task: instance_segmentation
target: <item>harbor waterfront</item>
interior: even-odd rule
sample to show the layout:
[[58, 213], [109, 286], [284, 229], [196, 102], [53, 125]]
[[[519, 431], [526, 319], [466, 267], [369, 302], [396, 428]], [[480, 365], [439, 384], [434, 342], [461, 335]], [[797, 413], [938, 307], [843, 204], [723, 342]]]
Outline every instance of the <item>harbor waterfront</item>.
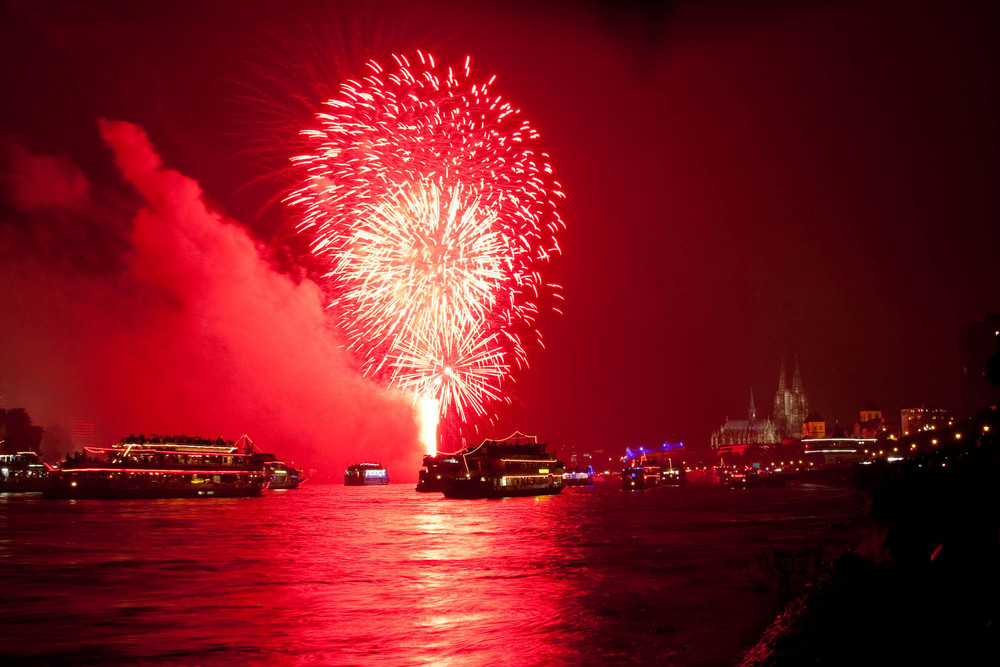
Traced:
[[840, 554], [856, 536], [855, 522], [866, 513], [865, 494], [849, 489], [807, 485], [776, 489], [735, 490], [720, 484], [689, 484], [623, 494], [618, 483], [566, 489], [557, 495], [471, 502], [415, 492], [411, 484], [364, 487], [307, 483], [292, 493], [265, 493], [265, 497], [113, 501], [47, 500], [36, 494], [0, 494], [0, 553], [6, 576], [5, 594], [0, 599], [0, 656], [6, 661], [101, 663], [250, 664], [623, 664], [721, 665], [738, 662], [795, 591], [815, 574], [820, 562]]

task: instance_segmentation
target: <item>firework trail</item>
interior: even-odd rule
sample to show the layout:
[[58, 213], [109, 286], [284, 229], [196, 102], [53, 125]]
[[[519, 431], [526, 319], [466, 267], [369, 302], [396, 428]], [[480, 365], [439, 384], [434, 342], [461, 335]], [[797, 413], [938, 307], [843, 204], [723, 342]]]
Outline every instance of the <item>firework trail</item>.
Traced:
[[301, 212], [298, 231], [309, 236], [313, 254], [324, 268], [330, 302], [365, 373], [413, 393], [440, 415], [455, 414], [462, 422], [490, 416], [493, 405], [508, 398], [503, 391], [513, 369], [526, 366], [525, 335], [542, 341], [535, 327], [539, 298], [547, 293], [558, 297], [556, 286], [542, 283], [540, 268], [559, 248], [555, 235], [563, 226], [555, 204], [563, 195], [539, 146], [539, 136], [515, 107], [489, 91], [494, 79], [479, 82], [471, 77], [468, 57], [459, 71], [436, 64], [432, 56], [418, 52], [414, 60], [395, 55], [392, 70], [369, 61], [370, 74], [359, 81], [347, 81], [317, 116], [318, 128], [303, 131], [312, 151], [292, 159], [306, 177], [287, 201]]

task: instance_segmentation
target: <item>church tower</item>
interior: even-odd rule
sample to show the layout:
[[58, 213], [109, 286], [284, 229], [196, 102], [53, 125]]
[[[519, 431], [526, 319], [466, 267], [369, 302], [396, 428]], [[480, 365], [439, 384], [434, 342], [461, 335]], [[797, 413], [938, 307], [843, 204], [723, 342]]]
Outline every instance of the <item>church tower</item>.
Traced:
[[756, 420], [756, 413], [754, 404], [753, 391], [751, 386], [750, 395], [750, 403], [748, 411], [748, 420], [752, 425]]
[[772, 418], [779, 436], [785, 437], [787, 423], [786, 400], [785, 367], [784, 360], [782, 357], [778, 386], [777, 390], [774, 397]]
[[808, 402], [802, 386], [801, 375], [797, 356], [796, 358], [791, 390], [786, 386], [786, 373], [784, 359], [782, 359], [778, 385], [774, 398], [772, 419], [779, 435], [783, 438], [800, 438], [802, 433], [802, 424], [808, 414]]
[[792, 388], [787, 413], [788, 422], [787, 427], [790, 432], [797, 434], [801, 437], [802, 429], [802, 425], [808, 415], [808, 402], [802, 386], [801, 376], [798, 360], [796, 356]]

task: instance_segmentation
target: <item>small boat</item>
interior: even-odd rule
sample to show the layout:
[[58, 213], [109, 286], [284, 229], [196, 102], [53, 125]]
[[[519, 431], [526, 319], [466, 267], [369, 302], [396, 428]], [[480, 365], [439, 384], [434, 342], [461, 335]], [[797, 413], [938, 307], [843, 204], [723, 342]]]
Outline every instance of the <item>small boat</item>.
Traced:
[[659, 466], [651, 465], [634, 465], [623, 469], [622, 474], [622, 489], [627, 491], [636, 490], [643, 490], [649, 488], [659, 487], [661, 479]]
[[345, 486], [358, 486], [385, 485], [389, 484], [389, 476], [387, 471], [380, 463], [359, 463], [348, 467], [345, 472], [344, 481]]
[[10, 454], [0, 454], [0, 493], [7, 492], [42, 492], [51, 485], [50, 466], [42, 462], [38, 453], [29, 451]]
[[640, 457], [628, 460], [629, 465], [622, 470], [622, 490], [636, 490], [664, 486], [678, 486], [686, 483], [686, 470], [683, 465], [674, 466], [669, 458], [664, 466], [662, 461], [644, 454]]
[[546, 451], [546, 443], [538, 443], [534, 437], [516, 434], [503, 441], [486, 440], [476, 448], [461, 453], [464, 474], [447, 478], [444, 490], [445, 497], [466, 499], [477, 498], [500, 498], [559, 494], [563, 488], [564, 464]]
[[268, 480], [267, 489], [274, 490], [297, 489], [301, 482], [301, 471], [293, 466], [287, 464], [281, 461], [276, 460], [267, 462], [264, 467]]
[[745, 489], [752, 488], [783, 488], [786, 484], [786, 476], [779, 473], [750, 469], [752, 470], [736, 471], [732, 472], [728, 477], [726, 481], [727, 485], [733, 488]]
[[563, 474], [563, 482], [564, 486], [593, 486], [595, 481], [594, 471], [591, 465], [586, 469], [566, 470]]
[[660, 486], [674, 486], [684, 484], [686, 481], [686, 472], [685, 468], [667, 467], [660, 470]]
[[241, 438], [241, 443], [184, 436], [154, 436], [128, 437], [111, 447], [85, 447], [83, 453], [69, 456], [51, 471], [52, 484], [44, 490], [45, 497], [61, 499], [122, 499], [155, 498], [233, 497], [260, 496], [267, 483], [264, 464], [268, 456], [254, 450], [250, 438]]
[[443, 492], [447, 484], [447, 480], [464, 474], [461, 453], [452, 454], [424, 455], [423, 460], [423, 468], [419, 471], [416, 492]]

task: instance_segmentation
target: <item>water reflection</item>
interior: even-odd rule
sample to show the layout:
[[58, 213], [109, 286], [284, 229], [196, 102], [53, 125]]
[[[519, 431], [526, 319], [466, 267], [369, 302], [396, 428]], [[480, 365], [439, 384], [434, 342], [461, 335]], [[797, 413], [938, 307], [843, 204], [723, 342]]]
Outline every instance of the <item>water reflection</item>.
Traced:
[[761, 593], [733, 563], [771, 545], [832, 544], [837, 536], [829, 525], [860, 512], [861, 501], [850, 493], [771, 490], [735, 501], [730, 490], [691, 486], [637, 494], [622, 493], [615, 488], [567, 489], [561, 496], [464, 502], [416, 492], [410, 486], [354, 487], [306, 485], [297, 490], [257, 499], [140, 501], [46, 501], [25, 496], [0, 498], [0, 556], [11, 587], [0, 600], [0, 643], [12, 657], [52, 661], [138, 661], [214, 664], [230, 663], [519, 665], [560, 664], [723, 664], [733, 662], [777, 610], [774, 592]]

